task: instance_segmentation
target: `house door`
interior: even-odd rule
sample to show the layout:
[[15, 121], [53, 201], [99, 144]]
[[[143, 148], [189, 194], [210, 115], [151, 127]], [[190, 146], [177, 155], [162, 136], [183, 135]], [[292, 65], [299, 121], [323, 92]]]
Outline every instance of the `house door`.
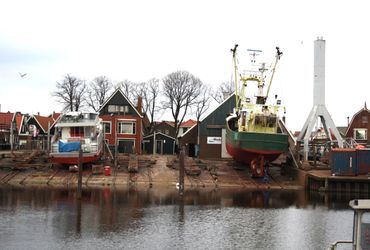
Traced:
[[194, 157], [195, 155], [195, 145], [191, 143], [189, 144], [188, 145], [189, 149], [188, 147], [188, 156], [190, 157]]
[[156, 140], [156, 153], [159, 154], [163, 154], [163, 141], [161, 140]]
[[118, 152], [121, 153], [133, 153], [134, 148], [135, 144], [135, 141], [133, 140], [118, 140]]

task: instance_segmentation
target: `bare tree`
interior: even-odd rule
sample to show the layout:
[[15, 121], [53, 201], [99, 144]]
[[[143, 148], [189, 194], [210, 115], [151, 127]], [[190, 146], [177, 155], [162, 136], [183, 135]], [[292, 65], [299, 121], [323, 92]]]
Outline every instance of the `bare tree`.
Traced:
[[57, 82], [56, 86], [57, 90], [51, 94], [57, 99], [57, 102], [61, 103], [64, 107], [64, 111], [68, 110], [73, 111], [78, 111], [83, 105], [85, 101], [84, 92], [85, 94], [86, 84], [82, 80], [69, 74], [67, 74], [64, 78], [61, 83]]
[[199, 78], [197, 78], [190, 73], [186, 71], [177, 71], [167, 75], [163, 80], [163, 93], [166, 100], [163, 103], [163, 108], [170, 109], [175, 123], [175, 137], [176, 139], [179, 132], [179, 126], [183, 121], [185, 116], [190, 108], [195, 102], [196, 98], [199, 96], [202, 83]]
[[126, 79], [125, 80], [118, 82], [115, 86], [114, 85], [115, 89], [120, 88], [125, 95], [130, 101], [135, 102], [137, 97], [136, 93], [137, 91], [137, 84], [134, 83]]
[[137, 95], [142, 97], [143, 103], [143, 112], [149, 116], [150, 124], [147, 132], [149, 133], [153, 132], [154, 124], [154, 117], [155, 113], [159, 110], [159, 108], [157, 104], [159, 93], [159, 80], [155, 78], [152, 78], [146, 82], [139, 84], [138, 88], [137, 89]]
[[205, 85], [202, 85], [200, 89], [200, 94], [196, 100], [194, 105], [196, 118], [197, 122], [197, 143], [199, 146], [200, 140], [200, 119], [202, 116], [208, 109], [210, 105], [210, 96], [211, 88]]
[[101, 76], [94, 78], [92, 82], [91, 81], [87, 90], [87, 105], [92, 108], [95, 112], [97, 112], [101, 106], [106, 100], [110, 91], [113, 87], [111, 81], [105, 76]]
[[222, 83], [218, 85], [217, 89], [213, 91], [212, 96], [215, 101], [219, 103], [222, 103], [224, 100], [235, 92], [235, 87], [233, 83], [229, 82], [222, 82]]

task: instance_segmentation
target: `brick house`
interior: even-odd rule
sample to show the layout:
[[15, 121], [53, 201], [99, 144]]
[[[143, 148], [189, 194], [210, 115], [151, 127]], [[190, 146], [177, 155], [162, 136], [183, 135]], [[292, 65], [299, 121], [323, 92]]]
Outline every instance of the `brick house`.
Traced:
[[124, 94], [120, 88], [117, 88], [101, 107], [98, 111], [99, 117], [103, 120], [105, 139], [113, 153], [115, 151], [116, 145], [118, 153], [134, 153], [141, 154], [141, 144], [143, 136], [143, 116], [141, 112], [141, 98], [138, 98], [138, 105], [136, 108], [133, 104]]

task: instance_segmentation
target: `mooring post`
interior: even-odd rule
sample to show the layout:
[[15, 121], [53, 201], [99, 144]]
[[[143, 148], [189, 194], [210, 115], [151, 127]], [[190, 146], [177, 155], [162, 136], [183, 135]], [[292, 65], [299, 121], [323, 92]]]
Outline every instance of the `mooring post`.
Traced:
[[82, 158], [83, 152], [82, 154], [81, 142], [80, 145], [79, 151], [78, 166], [78, 182], [77, 195], [77, 199], [81, 199], [82, 195], [82, 164], [83, 166], [82, 162]]
[[184, 180], [185, 158], [185, 152], [183, 148], [180, 150], [179, 161], [179, 194], [182, 195], [184, 194]]

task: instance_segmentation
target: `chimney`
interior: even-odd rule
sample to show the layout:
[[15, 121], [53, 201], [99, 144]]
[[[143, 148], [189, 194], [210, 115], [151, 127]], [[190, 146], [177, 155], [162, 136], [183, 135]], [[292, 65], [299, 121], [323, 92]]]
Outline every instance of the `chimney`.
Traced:
[[140, 114], [142, 114], [142, 97], [140, 96], [138, 96], [137, 103], [137, 109]]
[[37, 115], [40, 116], [40, 112], [37, 112]]

